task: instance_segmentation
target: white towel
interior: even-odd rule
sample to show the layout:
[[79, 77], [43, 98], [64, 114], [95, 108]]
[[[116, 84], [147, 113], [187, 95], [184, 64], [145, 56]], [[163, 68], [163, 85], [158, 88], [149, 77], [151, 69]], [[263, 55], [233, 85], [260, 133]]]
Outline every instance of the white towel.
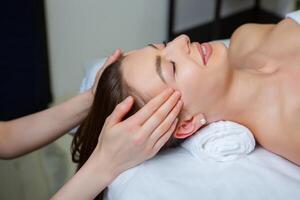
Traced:
[[85, 76], [83, 80], [82, 81], [80, 88], [80, 93], [81, 93], [91, 88], [93, 85], [95, 81], [96, 75], [99, 69], [102, 68], [102, 67], [105, 62], [107, 58], [101, 58], [103, 59], [96, 60], [89, 63], [85, 66]]
[[293, 19], [294, 21], [300, 24], [300, 10], [298, 10], [287, 14], [286, 17], [289, 18]]
[[183, 143], [182, 146], [193, 154], [195, 157], [203, 159], [211, 159], [217, 161], [228, 161], [235, 160], [239, 158], [248, 154], [254, 150], [255, 146], [255, 140], [250, 130], [244, 126], [230, 121], [221, 121], [212, 123], [205, 127], [201, 129], [193, 136]]

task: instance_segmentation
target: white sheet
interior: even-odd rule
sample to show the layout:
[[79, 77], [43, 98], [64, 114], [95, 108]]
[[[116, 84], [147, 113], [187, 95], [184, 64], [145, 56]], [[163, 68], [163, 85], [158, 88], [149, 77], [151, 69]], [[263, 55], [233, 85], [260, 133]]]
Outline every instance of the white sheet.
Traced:
[[300, 24], [300, 10], [298, 10], [287, 14], [286, 17], [289, 18], [293, 19], [294, 21]]
[[178, 148], [162, 154], [144, 163], [121, 174], [108, 188], [105, 198], [107, 200], [163, 200], [167, 199], [174, 200], [180, 200], [184, 199], [193, 200], [200, 199], [211, 200], [215, 199], [238, 200], [255, 200], [261, 199], [266, 200], [300, 200], [300, 167], [299, 167], [284, 159], [259, 147], [257, 147], [251, 154], [234, 161], [226, 162], [218, 162], [211, 160], [203, 160], [195, 157], [184, 148]]

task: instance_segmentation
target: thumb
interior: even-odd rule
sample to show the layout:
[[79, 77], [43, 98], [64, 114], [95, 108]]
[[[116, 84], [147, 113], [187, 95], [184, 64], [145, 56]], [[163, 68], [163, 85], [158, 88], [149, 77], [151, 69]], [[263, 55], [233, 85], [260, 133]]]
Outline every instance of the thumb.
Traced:
[[128, 97], [116, 106], [114, 110], [110, 116], [110, 120], [109, 125], [112, 126], [122, 121], [123, 117], [129, 112], [132, 107], [134, 101], [132, 97], [130, 96], [128, 96]]
[[104, 62], [103, 68], [105, 68], [113, 63], [117, 60], [122, 56], [122, 51], [120, 49], [116, 49], [112, 55], [108, 57], [108, 58], [105, 63]]

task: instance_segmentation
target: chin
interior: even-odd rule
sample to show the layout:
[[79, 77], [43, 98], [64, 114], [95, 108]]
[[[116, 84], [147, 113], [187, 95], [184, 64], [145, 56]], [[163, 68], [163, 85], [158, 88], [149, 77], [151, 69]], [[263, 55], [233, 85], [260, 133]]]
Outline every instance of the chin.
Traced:
[[213, 50], [211, 57], [209, 59], [208, 64], [215, 67], [219, 68], [223, 68], [227, 66], [228, 66], [228, 49], [223, 42], [210, 42], [211, 45]]

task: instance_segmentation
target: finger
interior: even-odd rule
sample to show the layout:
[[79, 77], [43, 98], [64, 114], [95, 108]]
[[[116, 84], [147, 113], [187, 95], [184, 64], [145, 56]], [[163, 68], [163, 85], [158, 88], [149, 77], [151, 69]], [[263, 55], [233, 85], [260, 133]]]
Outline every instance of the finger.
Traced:
[[151, 117], [154, 112], [165, 102], [166, 102], [169, 97], [173, 94], [174, 90], [171, 88], [164, 90], [162, 93], [152, 99], [136, 113], [128, 119], [131, 121], [134, 121], [134, 123], [141, 124], [143, 124], [147, 119]]
[[93, 95], [94, 94], [96, 93], [96, 92], [99, 80], [102, 74], [107, 67], [108, 66], [115, 62], [119, 59], [120, 56], [121, 58], [122, 53], [120, 49], [117, 49], [112, 55], [108, 57], [108, 58], [105, 62], [100, 68], [97, 73], [95, 78], [94, 83], [91, 89]]
[[171, 111], [174, 107], [178, 101], [180, 97], [180, 93], [176, 91], [172, 95], [156, 112], [142, 125], [142, 129], [144, 133], [149, 134], [150, 134], [164, 121], [167, 116]]
[[154, 150], [155, 154], [162, 148], [173, 134], [174, 130], [175, 131], [177, 123], [178, 123], [178, 119], [176, 119], [172, 124], [172, 125], [168, 131], [160, 138], [159, 139], [154, 145], [153, 148], [153, 152]]
[[167, 132], [171, 129], [172, 125], [177, 118], [178, 114], [179, 114], [183, 104], [181, 100], [179, 100], [175, 107], [173, 109], [165, 119], [153, 132], [154, 133], [150, 133], [148, 142], [151, 143], [153, 147], [154, 145], [159, 139], [160, 138]]
[[113, 126], [118, 123], [122, 121], [123, 117], [129, 112], [134, 102], [132, 97], [130, 96], [128, 96], [128, 97], [116, 106], [114, 110], [109, 117], [109, 121], [108, 124], [109, 126]]
[[121, 50], [120, 49], [116, 49], [114, 53], [110, 56], [108, 58], [105, 62], [103, 66], [103, 68], [104, 68], [110, 65], [120, 58], [122, 54]]
[[[112, 55], [107, 58], [104, 64], [100, 68], [97, 73], [95, 81], [95, 84], [96, 86], [103, 72], [106, 68], [107, 67], [113, 63], [121, 57], [122, 53], [120, 49], [117, 49]], [[94, 87], [94, 90], [96, 90], [96, 87]]]

